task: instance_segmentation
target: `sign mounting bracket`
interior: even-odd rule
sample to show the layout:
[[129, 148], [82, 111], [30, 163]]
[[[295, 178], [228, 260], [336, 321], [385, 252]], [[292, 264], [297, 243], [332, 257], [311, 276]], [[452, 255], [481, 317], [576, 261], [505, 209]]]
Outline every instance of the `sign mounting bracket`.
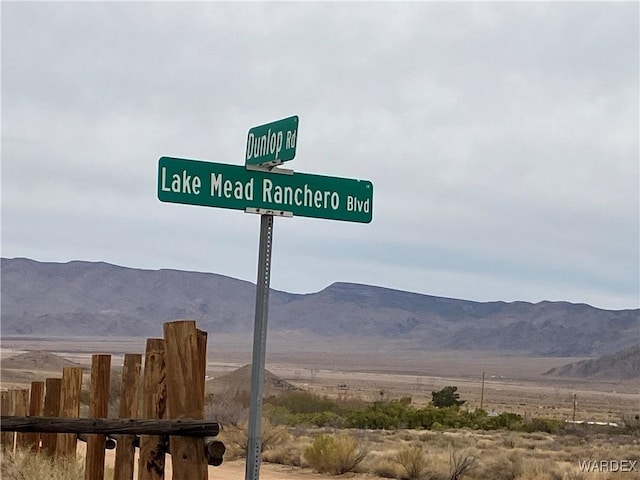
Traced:
[[245, 213], [250, 213], [264, 215], [269, 215], [282, 217], [291, 218], [294, 216], [293, 212], [268, 209], [251, 207], [245, 207]]
[[272, 173], [288, 175], [293, 175], [294, 171], [293, 169], [278, 168], [277, 166], [255, 165], [245, 165], [246, 170], [254, 171], [258, 171], [268, 173]]

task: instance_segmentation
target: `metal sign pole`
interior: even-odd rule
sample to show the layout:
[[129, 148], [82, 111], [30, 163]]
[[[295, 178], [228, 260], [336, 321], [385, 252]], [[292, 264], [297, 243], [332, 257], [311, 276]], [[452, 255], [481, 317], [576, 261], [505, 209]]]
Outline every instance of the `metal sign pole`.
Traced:
[[261, 457], [261, 426], [262, 404], [264, 385], [264, 375], [269, 296], [271, 258], [273, 235], [273, 215], [263, 214], [261, 219], [257, 282], [256, 287], [256, 300], [253, 347], [251, 381], [251, 391], [246, 460], [245, 480], [258, 480]]

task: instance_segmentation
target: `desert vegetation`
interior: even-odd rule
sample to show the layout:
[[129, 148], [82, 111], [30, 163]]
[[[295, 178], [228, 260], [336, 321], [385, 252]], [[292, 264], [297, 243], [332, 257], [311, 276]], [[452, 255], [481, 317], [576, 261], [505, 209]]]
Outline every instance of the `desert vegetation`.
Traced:
[[[640, 462], [640, 437], [627, 433], [598, 432], [586, 428], [558, 433], [510, 431], [502, 429], [488, 431], [467, 429], [422, 430], [410, 429], [374, 430], [303, 427], [278, 427], [280, 432], [266, 447], [262, 455], [264, 465], [271, 463], [299, 467], [288, 478], [303, 479], [313, 471], [321, 472], [329, 478], [344, 472], [354, 472], [348, 478], [422, 480], [614, 480], [638, 479], [638, 472], [625, 472], [581, 471], [580, 463], [588, 461], [625, 459], [630, 462]], [[83, 480], [82, 462], [54, 464], [45, 457], [19, 452], [3, 453], [1, 474], [3, 479], [14, 480]], [[225, 457], [225, 463], [241, 462], [244, 454], [242, 447], [228, 443], [230, 450]], [[110, 478], [111, 472], [107, 472], [106, 478]]]
[[270, 443], [263, 453], [263, 461], [308, 468], [331, 476], [350, 471], [367, 474], [367, 478], [380, 478], [422, 480], [453, 480], [466, 478], [480, 480], [589, 480], [637, 478], [637, 471], [621, 472], [581, 471], [581, 462], [622, 459], [632, 462], [640, 462], [640, 446], [637, 436], [590, 431], [564, 432], [558, 434], [501, 430], [484, 431], [465, 428], [434, 431], [409, 429], [378, 430], [288, 427], [278, 442]]
[[[419, 480], [460, 480], [464, 478], [482, 480], [576, 480], [637, 478], [637, 471], [610, 472], [585, 468], [581, 463], [625, 459], [631, 465], [640, 461], [640, 428], [631, 421], [622, 428], [568, 424], [548, 418], [527, 418], [508, 412], [493, 416], [482, 410], [466, 410], [458, 399], [448, 406], [438, 407], [432, 403], [422, 408], [412, 407], [410, 398], [366, 403], [359, 400], [336, 400], [302, 391], [296, 391], [265, 399], [263, 461], [312, 469], [317, 472], [332, 475], [354, 472], [381, 478]], [[226, 459], [242, 458], [246, 450], [246, 423], [241, 421], [226, 427], [221, 436], [230, 448]], [[235, 405], [235, 410], [228, 418], [242, 417], [241, 403], [218, 398], [222, 405]], [[440, 392], [434, 392], [434, 398], [441, 398]]]
[[[417, 402], [405, 390], [385, 391], [386, 397], [347, 394], [329, 395], [301, 389], [284, 389], [264, 399], [262, 457], [265, 480], [295, 480], [339, 476], [372, 480], [388, 479], [419, 480], [593, 480], [638, 478], [640, 459], [640, 421], [635, 411], [617, 404], [608, 406], [619, 426], [570, 424], [561, 419], [544, 416], [548, 410], [540, 408], [538, 416], [516, 410], [517, 404], [504, 399], [503, 405], [513, 405], [513, 412], [506, 407], [500, 412], [482, 410], [464, 391], [461, 395], [453, 384], [448, 386], [424, 389]], [[227, 448], [223, 466], [210, 468], [210, 478], [243, 478], [242, 468], [247, 446], [247, 419], [249, 395], [239, 382], [207, 396], [206, 417], [220, 422], [224, 426], [220, 436]], [[69, 480], [84, 479], [83, 461], [61, 464], [19, 450], [15, 452], [2, 452], [0, 478], [27, 480], [46, 478], [53, 480]], [[112, 379], [110, 415], [117, 410], [119, 391], [116, 387], [119, 372], [115, 370]], [[81, 397], [84, 403], [89, 402], [85, 384]], [[623, 468], [611, 472], [624, 461]], [[108, 470], [106, 479], [114, 474]]]
[[[55, 460], [51, 457], [44, 455], [35, 455], [30, 451], [19, 449], [10, 452], [3, 449], [0, 464], [0, 477], [5, 480], [83, 480], [85, 475], [84, 470], [84, 462], [79, 459], [63, 460]], [[113, 472], [108, 466], [105, 473], [105, 480], [109, 480], [113, 478]]]
[[491, 430], [502, 429], [531, 432], [538, 431], [550, 433], [559, 433], [564, 427], [564, 422], [543, 417], [527, 418], [515, 413], [505, 412], [491, 415], [483, 409], [467, 409], [461, 408], [463, 402], [454, 397], [451, 403], [442, 401], [442, 391], [451, 393], [450, 387], [445, 387], [441, 392], [434, 392], [434, 397], [439, 400], [420, 408], [412, 406], [410, 397], [386, 401], [378, 401], [367, 403], [357, 400], [335, 400], [305, 392], [290, 392], [280, 396], [268, 399], [265, 403], [265, 415], [275, 423], [293, 426], [302, 425], [320, 427], [363, 429], [407, 429], [438, 430], [454, 428], [467, 428], [477, 430]]

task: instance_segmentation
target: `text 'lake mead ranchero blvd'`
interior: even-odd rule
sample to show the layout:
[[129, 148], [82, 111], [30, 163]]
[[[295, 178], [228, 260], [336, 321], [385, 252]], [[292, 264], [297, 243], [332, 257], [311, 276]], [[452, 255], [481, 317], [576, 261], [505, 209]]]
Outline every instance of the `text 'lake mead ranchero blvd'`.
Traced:
[[161, 201], [240, 209], [259, 208], [290, 212], [294, 215], [352, 221], [367, 223], [371, 221], [373, 185], [369, 181], [296, 173], [286, 175], [247, 170], [240, 166], [162, 157], [160, 161], [158, 194]]

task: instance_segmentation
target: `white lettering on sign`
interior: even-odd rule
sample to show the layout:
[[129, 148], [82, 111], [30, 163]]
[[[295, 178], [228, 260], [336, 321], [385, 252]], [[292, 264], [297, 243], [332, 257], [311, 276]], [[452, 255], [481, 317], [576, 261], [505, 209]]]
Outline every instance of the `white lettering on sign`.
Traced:
[[211, 184], [210, 195], [229, 199], [233, 198], [237, 200], [245, 200], [252, 201], [254, 193], [254, 178], [252, 178], [245, 184], [239, 181], [224, 180], [222, 174], [217, 174], [213, 172], [211, 174]]
[[[283, 145], [283, 131], [273, 132], [272, 133], [270, 128], [267, 133], [258, 137], [256, 137], [253, 133], [249, 133], [247, 144], [246, 160], [275, 154], [275, 160], [277, 160]], [[287, 132], [287, 144], [289, 144], [290, 132]], [[295, 145], [295, 133], [294, 135], [294, 147]]]
[[274, 185], [271, 179], [263, 179], [262, 194], [262, 201], [281, 205], [300, 206], [321, 209], [327, 209], [338, 210], [340, 203], [340, 197], [338, 193], [327, 190], [313, 190], [306, 184], [302, 187], [295, 187]]
[[369, 213], [370, 211], [370, 201], [369, 199], [362, 201], [358, 199], [355, 196], [347, 195], [347, 200], [346, 207], [347, 211], [351, 211]]
[[161, 190], [167, 192], [190, 194], [198, 195], [200, 193], [201, 183], [201, 179], [195, 175], [188, 175], [187, 170], [183, 170], [181, 174], [173, 173], [170, 184], [167, 183], [167, 176], [166, 167], [162, 167], [161, 174]]
[[295, 148], [296, 138], [297, 131], [287, 131], [286, 145], [286, 149], [288, 149]]

